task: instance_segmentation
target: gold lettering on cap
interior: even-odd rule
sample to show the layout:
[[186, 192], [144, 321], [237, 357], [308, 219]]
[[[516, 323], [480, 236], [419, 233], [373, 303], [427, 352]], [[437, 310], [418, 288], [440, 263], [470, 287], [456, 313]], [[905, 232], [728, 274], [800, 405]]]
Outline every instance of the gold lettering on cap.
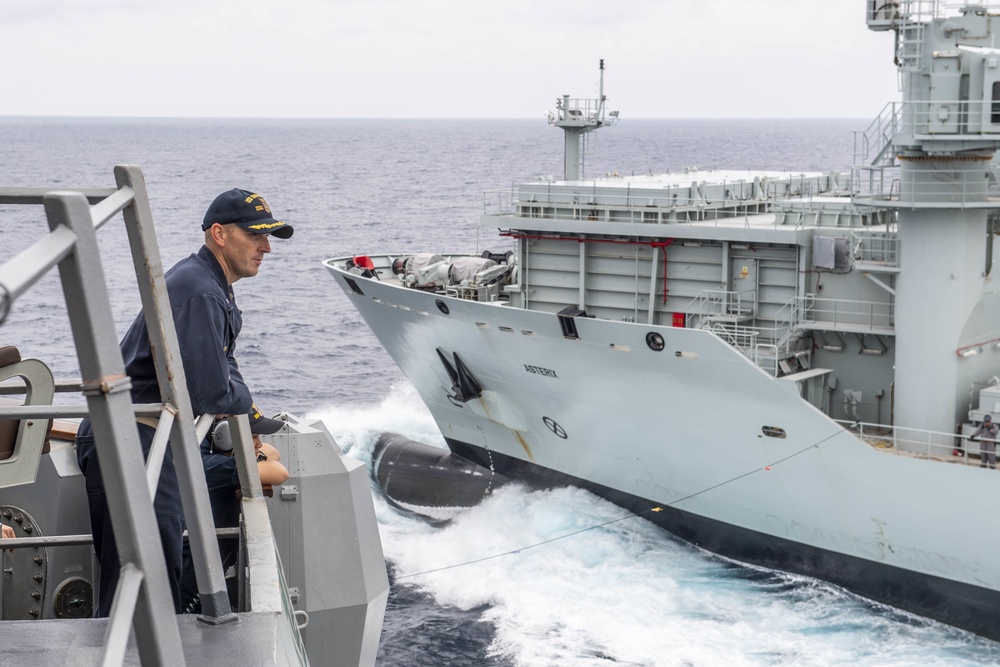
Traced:
[[255, 207], [257, 211], [263, 210], [268, 213], [271, 213], [269, 206], [261, 195], [254, 193], [249, 196], [245, 198], [245, 202], [249, 204], [253, 203], [255, 200], [259, 200], [260, 204]]

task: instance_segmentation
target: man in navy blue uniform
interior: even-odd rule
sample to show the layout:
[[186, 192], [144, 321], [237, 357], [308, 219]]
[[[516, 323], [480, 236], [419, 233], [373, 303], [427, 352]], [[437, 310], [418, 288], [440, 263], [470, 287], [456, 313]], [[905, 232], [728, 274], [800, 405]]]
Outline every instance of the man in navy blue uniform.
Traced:
[[[234, 357], [235, 343], [243, 322], [231, 285], [240, 279], [256, 276], [265, 255], [271, 251], [270, 236], [286, 239], [292, 236], [293, 226], [275, 219], [262, 196], [247, 190], [235, 189], [220, 194], [208, 208], [202, 226], [206, 240], [200, 250], [179, 262], [164, 275], [194, 415], [248, 414], [253, 402]], [[100, 565], [100, 585], [95, 616], [109, 616], [121, 567], [114, 538], [89, 418], [83, 420], [78, 433], [76, 449], [78, 460], [86, 481], [94, 546]], [[180, 611], [179, 584], [182, 572], [182, 539], [184, 515], [172, 454], [168, 448], [161, 471], [154, 504], [176, 610]], [[132, 403], [157, 403], [162, 402], [143, 312], [140, 312], [120, 343], [126, 372], [130, 376]], [[136, 419], [144, 456], [148, 454], [155, 432], [155, 421]]]

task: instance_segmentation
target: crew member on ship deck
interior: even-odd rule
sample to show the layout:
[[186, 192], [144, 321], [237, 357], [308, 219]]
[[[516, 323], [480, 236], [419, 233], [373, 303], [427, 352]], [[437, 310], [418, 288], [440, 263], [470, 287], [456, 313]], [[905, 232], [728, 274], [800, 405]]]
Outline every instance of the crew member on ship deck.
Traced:
[[[270, 236], [286, 239], [292, 236], [293, 226], [275, 219], [263, 197], [249, 190], [233, 189], [218, 195], [209, 207], [202, 222], [205, 243], [198, 252], [180, 261], [165, 274], [165, 278], [193, 414], [247, 414], [253, 402], [234, 357], [236, 339], [243, 324], [232, 286], [238, 279], [256, 276], [266, 253], [271, 253]], [[100, 582], [95, 617], [109, 616], [121, 566], [114, 537], [90, 419], [83, 419], [77, 437], [77, 458], [86, 482], [95, 552], [100, 563]], [[153, 502], [176, 611], [180, 612], [180, 583], [183, 567], [183, 547], [184, 513], [172, 454], [168, 446]], [[133, 403], [158, 403], [162, 401], [144, 315], [141, 310], [120, 343], [125, 369], [132, 382], [131, 393]], [[143, 456], [147, 455], [155, 434], [155, 421], [137, 418]]]
[[996, 468], [996, 438], [999, 431], [1000, 433], [1000, 427], [993, 422], [991, 415], [987, 414], [984, 418], [982, 423], [979, 427], [970, 437], [971, 440], [978, 440], [980, 443], [981, 460], [980, 467]]

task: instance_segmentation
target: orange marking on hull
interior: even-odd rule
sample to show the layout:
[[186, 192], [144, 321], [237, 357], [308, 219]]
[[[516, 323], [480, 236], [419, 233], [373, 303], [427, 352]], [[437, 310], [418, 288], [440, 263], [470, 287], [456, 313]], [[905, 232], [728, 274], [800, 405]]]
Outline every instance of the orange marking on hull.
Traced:
[[512, 432], [526, 453], [529, 460], [534, 463], [534, 459], [530, 449], [527, 443], [519, 431], [513, 431]]

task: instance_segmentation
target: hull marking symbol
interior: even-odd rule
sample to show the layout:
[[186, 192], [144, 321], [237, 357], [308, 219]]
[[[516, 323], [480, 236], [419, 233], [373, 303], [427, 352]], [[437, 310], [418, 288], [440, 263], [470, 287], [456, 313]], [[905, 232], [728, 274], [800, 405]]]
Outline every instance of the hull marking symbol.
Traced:
[[546, 416], [547, 417], [543, 417], [543, 421], [547, 428], [553, 432], [554, 434], [563, 439], [568, 439], [568, 436], [565, 430], [556, 422], [552, 419]]

